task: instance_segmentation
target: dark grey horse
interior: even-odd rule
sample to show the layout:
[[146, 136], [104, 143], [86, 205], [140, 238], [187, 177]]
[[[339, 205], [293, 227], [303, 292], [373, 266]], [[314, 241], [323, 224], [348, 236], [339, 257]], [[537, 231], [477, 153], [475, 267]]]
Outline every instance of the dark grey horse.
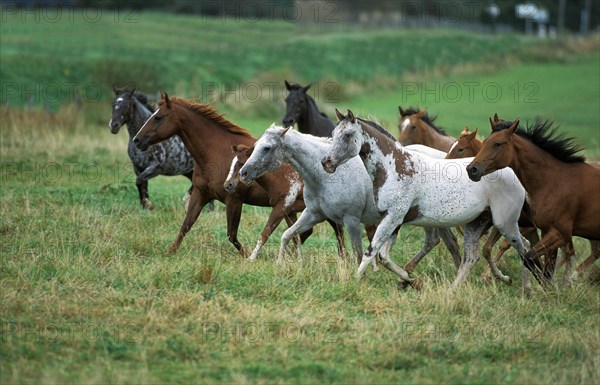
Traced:
[[298, 130], [302, 133], [320, 137], [331, 137], [335, 125], [324, 113], [320, 112], [314, 99], [306, 93], [312, 84], [303, 87], [298, 84], [291, 84], [285, 79], [285, 85], [289, 93], [285, 100], [286, 102], [286, 114], [282, 121], [284, 127], [293, 126], [296, 122], [298, 125]]
[[[128, 88], [118, 89], [113, 87], [115, 98], [112, 103], [112, 118], [108, 124], [112, 134], [117, 134], [123, 124], [127, 124], [127, 128], [129, 136], [128, 149], [128, 155], [131, 160], [136, 177], [136, 185], [138, 189], [140, 201], [143, 207], [153, 210], [154, 204], [149, 200], [148, 187], [148, 180], [158, 175], [172, 176], [177, 175], [185, 175], [191, 182], [194, 165], [194, 160], [179, 137], [176, 136], [153, 146], [144, 152], [140, 150], [133, 144], [132, 139], [155, 110], [148, 102], [147, 96], [140, 92]], [[191, 186], [184, 200], [186, 205], [192, 190]]]

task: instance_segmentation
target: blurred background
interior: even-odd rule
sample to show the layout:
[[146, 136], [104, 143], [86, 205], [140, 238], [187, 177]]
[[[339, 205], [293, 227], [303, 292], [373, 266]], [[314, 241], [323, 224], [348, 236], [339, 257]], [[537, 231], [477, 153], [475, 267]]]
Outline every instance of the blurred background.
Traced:
[[119, 1], [115, 0], [33, 1], [1, 1], [0, 70], [2, 108], [19, 116], [19, 111], [28, 111], [27, 118], [36, 113], [60, 121], [63, 116], [65, 126], [83, 125], [88, 130], [104, 130], [110, 116], [112, 86], [133, 85], [157, 99], [159, 91], [207, 102], [226, 113], [228, 118], [259, 135], [272, 121], [279, 122], [284, 114], [285, 81], [314, 84], [309, 92], [332, 120], [334, 108], [347, 109], [377, 119], [397, 135], [398, 105], [425, 107], [451, 135], [457, 135], [465, 125], [487, 134], [487, 118], [496, 112], [502, 117], [551, 118], [586, 144], [588, 156], [599, 159], [600, 41], [600, 2], [589, 0], [483, 1], [305, 1], [281, 0], [259, 1], [214, 0], [208, 1]]

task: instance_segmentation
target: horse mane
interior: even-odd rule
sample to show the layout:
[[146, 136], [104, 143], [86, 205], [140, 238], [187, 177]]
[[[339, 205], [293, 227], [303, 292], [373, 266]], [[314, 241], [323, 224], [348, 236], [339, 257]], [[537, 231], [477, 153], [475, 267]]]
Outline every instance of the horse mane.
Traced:
[[149, 100], [147, 95], [141, 92], [137, 91], [135, 91], [133, 96], [146, 108], [149, 110], [147, 111], [154, 112], [156, 109], [156, 107], [150, 104]]
[[[568, 137], [563, 133], [558, 132], [559, 126], [554, 124], [554, 122], [549, 120], [543, 121], [537, 118], [531, 126], [527, 121], [527, 127], [523, 128], [519, 125], [516, 132], [520, 136], [527, 139], [540, 148], [549, 153], [556, 158], [567, 163], [574, 163], [585, 162], [585, 156], [576, 154], [584, 149], [576, 143], [574, 137]], [[510, 128], [513, 122], [509, 121], [501, 121], [495, 125], [492, 132], [495, 132]]]
[[[207, 104], [197, 103], [186, 99], [175, 97], [169, 97], [170, 102], [179, 105], [188, 109], [212, 121], [218, 125], [228, 130], [228, 132], [253, 138], [249, 131], [239, 126], [224, 118], [224, 116], [218, 112], [211, 106]], [[161, 100], [159, 104], [162, 105], [166, 101]]]
[[[438, 126], [434, 123], [437, 118], [437, 115], [431, 116], [429, 116], [428, 112], [423, 116], [422, 120], [434, 129], [440, 134], [445, 136], [449, 136], [441, 126]], [[420, 111], [420, 107], [413, 108], [415, 107], [409, 107], [405, 110], [404, 111], [404, 116], [408, 116], [416, 114]]]
[[383, 127], [379, 124], [373, 121], [360, 118], [356, 118], [356, 120], [360, 123], [365, 124], [375, 129], [393, 141], [396, 142], [396, 138], [391, 134]]

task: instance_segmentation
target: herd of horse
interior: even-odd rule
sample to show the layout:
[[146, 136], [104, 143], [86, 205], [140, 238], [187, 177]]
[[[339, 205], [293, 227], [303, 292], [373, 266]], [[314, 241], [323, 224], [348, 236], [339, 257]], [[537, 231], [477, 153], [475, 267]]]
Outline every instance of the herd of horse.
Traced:
[[[483, 142], [477, 138], [477, 131], [464, 130], [458, 139], [449, 136], [424, 109], [400, 109], [399, 135], [397, 139], [376, 122], [356, 117], [349, 109], [345, 115], [336, 109], [337, 125], [319, 110], [315, 101], [307, 92], [310, 87], [284, 82], [288, 92], [283, 126], [271, 125], [258, 140], [245, 129], [228, 120], [211, 106], [162, 93], [157, 107], [150, 106], [145, 95], [133, 89], [114, 89], [112, 118], [109, 125], [113, 134], [125, 123], [129, 133], [128, 154], [133, 164], [141, 205], [151, 210], [154, 206], [148, 195], [148, 179], [158, 175], [185, 175], [193, 183], [186, 195], [186, 215], [169, 252], [175, 253], [205, 206], [217, 200], [225, 204], [228, 239], [243, 256], [255, 261], [266, 241], [283, 219], [288, 226], [281, 239], [278, 261], [285, 257], [290, 241], [294, 242], [298, 258], [302, 258], [301, 247], [316, 224], [327, 221], [335, 232], [340, 257], [348, 256], [344, 240], [344, 228], [349, 235], [353, 253], [359, 264], [357, 275], [361, 276], [369, 264], [377, 271], [377, 262], [399, 276], [398, 288], [421, 286], [419, 280], [410, 276], [419, 262], [442, 240], [452, 257], [457, 270], [452, 288], [462, 283], [479, 257], [479, 240], [491, 229], [482, 252], [490, 268], [487, 273], [508, 284], [512, 281], [496, 267], [500, 257], [509, 247], [514, 247], [522, 259], [524, 293], [531, 296], [530, 272], [543, 287], [551, 282], [557, 265], [565, 264], [565, 281], [569, 281], [600, 257], [600, 166], [585, 161], [573, 139], [560, 134], [552, 123], [538, 121], [524, 128], [518, 118], [512, 121], [501, 120], [496, 114], [490, 121], [492, 132]], [[271, 212], [254, 248], [249, 254], [237, 238], [243, 204], [271, 207]], [[426, 235], [422, 249], [403, 267], [398, 266], [390, 256], [401, 225], [423, 226]], [[572, 272], [573, 235], [590, 239], [592, 254]], [[464, 234], [464, 256], [460, 252], [453, 226]], [[494, 259], [491, 255], [492, 247], [503, 236], [505, 240]], [[370, 247], [362, 253], [362, 226], [366, 232]], [[562, 259], [557, 263], [558, 248], [562, 250]]]

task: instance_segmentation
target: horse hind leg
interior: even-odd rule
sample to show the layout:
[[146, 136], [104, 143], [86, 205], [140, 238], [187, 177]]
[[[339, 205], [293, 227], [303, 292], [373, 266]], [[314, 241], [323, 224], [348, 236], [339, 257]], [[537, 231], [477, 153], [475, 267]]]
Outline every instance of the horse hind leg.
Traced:
[[456, 268], [458, 270], [462, 262], [462, 258], [460, 252], [457, 239], [454, 233], [451, 228], [439, 228], [438, 231], [440, 237], [444, 243], [451, 255]]
[[345, 245], [344, 240], [344, 233], [343, 226], [338, 224], [335, 222], [329, 219], [327, 219], [327, 221], [332, 228], [333, 228], [336, 238], [338, 253], [341, 259], [346, 259], [348, 256]]
[[[489, 261], [490, 260], [493, 247], [498, 241], [501, 237], [500, 232], [496, 228], [492, 228], [484, 245], [482, 249], [482, 254], [485, 259]], [[484, 272], [482, 273], [481, 278], [482, 280], [487, 281], [492, 278], [492, 272], [489, 263]], [[503, 246], [505, 246], [505, 242], [503, 242], [500, 247], [500, 249], [493, 262], [497, 265], [505, 250], [503, 252]], [[510, 249], [510, 242], [508, 246]]]

